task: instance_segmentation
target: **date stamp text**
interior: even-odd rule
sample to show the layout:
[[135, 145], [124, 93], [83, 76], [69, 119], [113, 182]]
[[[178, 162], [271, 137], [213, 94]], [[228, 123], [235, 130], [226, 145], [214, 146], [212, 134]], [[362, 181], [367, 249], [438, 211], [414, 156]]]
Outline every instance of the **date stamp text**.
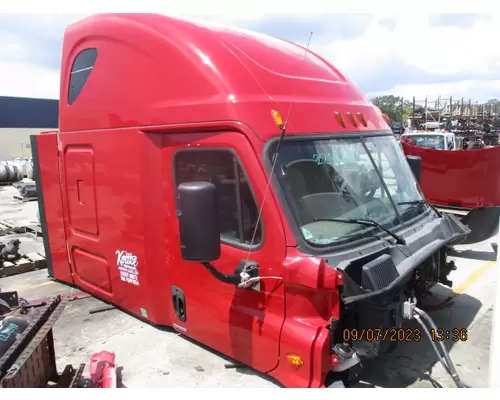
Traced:
[[388, 329], [372, 328], [367, 329], [343, 329], [343, 339], [345, 342], [366, 341], [414, 342], [418, 342], [424, 337], [429, 337], [432, 341], [438, 341], [451, 340], [456, 342], [468, 340], [468, 330], [465, 328], [443, 329], [430, 329], [428, 333], [419, 328], [392, 328]]

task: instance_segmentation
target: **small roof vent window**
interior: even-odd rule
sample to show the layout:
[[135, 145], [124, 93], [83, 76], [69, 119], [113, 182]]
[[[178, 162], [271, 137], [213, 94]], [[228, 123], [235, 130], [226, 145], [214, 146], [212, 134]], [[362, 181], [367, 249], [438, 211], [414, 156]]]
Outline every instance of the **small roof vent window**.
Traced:
[[77, 55], [73, 63], [70, 76], [68, 96], [68, 104], [72, 105], [83, 89], [94, 66], [97, 56], [97, 48], [90, 48], [82, 51]]

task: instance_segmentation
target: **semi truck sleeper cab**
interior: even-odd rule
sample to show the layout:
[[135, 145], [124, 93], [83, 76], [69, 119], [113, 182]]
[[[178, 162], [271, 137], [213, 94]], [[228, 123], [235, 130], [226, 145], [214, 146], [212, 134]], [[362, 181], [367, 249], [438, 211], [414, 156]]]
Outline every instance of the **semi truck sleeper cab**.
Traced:
[[446, 248], [469, 231], [452, 216], [442, 216], [426, 203], [418, 184], [418, 158], [405, 158], [381, 112], [341, 73], [321, 57], [293, 43], [242, 30], [147, 14], [104, 14], [87, 17], [67, 27], [64, 38], [61, 77], [59, 130], [31, 137], [39, 190], [39, 203], [50, 276], [75, 286], [152, 324], [170, 326], [185, 335], [276, 379], [286, 387], [325, 387], [364, 360], [391, 351], [394, 343], [381, 337], [362, 340], [346, 339], [345, 332], [366, 329], [381, 331], [401, 327], [405, 319], [405, 307], [419, 300], [437, 283], [450, 284], [447, 277], [453, 265], [446, 260]]

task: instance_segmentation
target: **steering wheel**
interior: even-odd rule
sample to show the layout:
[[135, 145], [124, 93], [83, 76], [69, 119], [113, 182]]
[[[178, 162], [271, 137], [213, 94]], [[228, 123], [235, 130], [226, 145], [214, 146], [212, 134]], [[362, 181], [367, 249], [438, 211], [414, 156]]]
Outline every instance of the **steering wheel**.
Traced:
[[375, 170], [368, 172], [360, 172], [361, 178], [361, 184], [362, 188], [360, 193], [354, 193], [349, 190], [349, 185], [346, 180], [342, 180], [342, 182], [339, 186], [341, 193], [346, 200], [350, 199], [364, 208], [367, 200], [371, 202], [376, 202], [376, 204], [372, 204], [367, 210], [367, 218], [376, 218], [380, 215], [384, 214], [383, 210], [387, 210], [387, 205], [380, 199], [373, 196], [380, 187], [380, 180]]
[[362, 174], [361, 183], [361, 194], [367, 198], [372, 199], [376, 192], [381, 186], [380, 179], [375, 170], [370, 171]]

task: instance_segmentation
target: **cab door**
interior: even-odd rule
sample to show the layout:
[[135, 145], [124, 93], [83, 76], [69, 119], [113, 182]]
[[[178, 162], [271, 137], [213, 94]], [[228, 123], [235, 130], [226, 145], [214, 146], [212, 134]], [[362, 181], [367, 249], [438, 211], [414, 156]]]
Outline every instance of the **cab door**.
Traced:
[[[281, 277], [286, 250], [283, 227], [275, 200], [270, 190], [264, 200], [267, 177], [253, 148], [244, 136], [238, 133], [226, 133], [215, 135], [174, 135], [169, 140], [173, 162], [170, 166], [174, 198], [179, 183], [194, 181], [210, 181], [216, 185], [218, 198], [218, 213], [222, 245], [220, 259], [212, 263], [216, 269], [225, 274], [232, 274], [241, 260], [253, 261], [259, 265], [261, 277]], [[270, 371], [278, 365], [280, 331], [284, 321], [284, 292], [282, 280], [274, 278], [262, 279], [258, 290], [240, 289], [233, 285], [219, 281], [201, 264], [181, 260], [180, 245], [172, 254], [172, 267], [169, 272], [172, 284], [172, 319], [174, 328], [200, 342], [260, 371]], [[179, 231], [176, 216], [169, 229]], [[259, 223], [258, 216], [261, 205], [264, 204]]]

